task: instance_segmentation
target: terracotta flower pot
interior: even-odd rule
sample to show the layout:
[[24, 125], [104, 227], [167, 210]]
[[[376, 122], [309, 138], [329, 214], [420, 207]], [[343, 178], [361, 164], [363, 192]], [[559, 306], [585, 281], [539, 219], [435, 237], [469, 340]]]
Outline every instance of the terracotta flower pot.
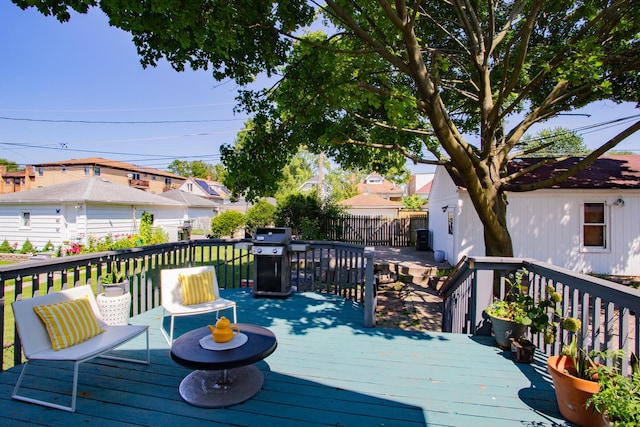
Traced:
[[581, 379], [565, 373], [565, 369], [573, 369], [573, 364], [571, 359], [565, 356], [550, 356], [547, 361], [549, 373], [552, 377], [558, 404], [561, 413], [567, 420], [576, 424], [582, 427], [607, 427], [602, 415], [591, 408], [586, 408], [586, 402], [593, 394], [597, 393], [600, 389], [598, 382]]
[[499, 347], [506, 350], [511, 350], [511, 339], [517, 339], [525, 337], [527, 326], [519, 324], [513, 321], [496, 317], [490, 315], [494, 336]]

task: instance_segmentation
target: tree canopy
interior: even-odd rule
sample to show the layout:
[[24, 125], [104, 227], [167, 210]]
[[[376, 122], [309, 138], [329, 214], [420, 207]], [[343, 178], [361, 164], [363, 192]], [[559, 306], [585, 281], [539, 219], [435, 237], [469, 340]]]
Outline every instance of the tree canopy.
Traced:
[[175, 159], [168, 165], [168, 169], [172, 172], [179, 175], [187, 177], [193, 177], [218, 181], [223, 181], [226, 174], [224, 167], [220, 164], [209, 164], [201, 160], [189, 161]]
[[19, 170], [19, 165], [15, 162], [5, 159], [0, 158], [0, 165], [4, 165], [6, 169], [7, 172], [14, 172]]
[[[165, 58], [179, 71], [186, 67], [212, 69], [215, 79], [232, 78], [242, 85], [251, 82], [257, 73], [280, 77], [272, 87], [256, 92], [244, 91], [239, 98], [241, 108], [254, 117], [241, 148], [226, 147], [222, 150], [223, 162], [234, 179], [232, 190], [257, 196], [273, 187], [277, 174], [301, 146], [324, 154], [346, 168], [358, 167], [382, 173], [407, 161], [442, 165], [462, 181], [484, 227], [486, 254], [510, 256], [513, 250], [506, 224], [507, 192], [524, 190], [513, 183], [515, 179], [555, 159], [546, 157], [526, 170], [510, 173], [506, 166], [515, 157], [523, 154], [518, 147], [531, 126], [600, 100], [638, 102], [640, 82], [640, 3], [636, 0], [570, 0], [558, 2], [539, 0], [508, 0], [484, 2], [457, 0], [390, 1], [328, 0], [321, 4], [298, 0], [262, 2], [239, 0], [233, 2], [146, 0], [101, 0], [99, 4], [113, 25], [131, 32], [145, 67]], [[576, 173], [640, 128], [640, 119], [603, 144], [564, 173], [544, 179], [526, 189], [544, 188]], [[23, 8], [33, 4], [42, 12], [68, 20], [68, 6], [82, 12], [97, 2], [93, 0], [13, 0]], [[325, 24], [323, 31], [303, 32], [318, 13]]]
[[588, 152], [588, 148], [584, 143], [582, 137], [572, 130], [559, 127], [551, 129], [544, 129], [533, 136], [525, 135], [522, 139], [521, 147], [522, 145], [523, 156], [534, 156], [543, 157], [556, 154], [583, 155]]

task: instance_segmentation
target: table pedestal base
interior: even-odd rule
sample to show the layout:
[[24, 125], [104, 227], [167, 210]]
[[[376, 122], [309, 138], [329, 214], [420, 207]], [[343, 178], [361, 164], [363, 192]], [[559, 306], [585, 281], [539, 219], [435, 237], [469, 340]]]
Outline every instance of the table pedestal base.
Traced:
[[199, 407], [218, 408], [230, 406], [241, 403], [251, 398], [261, 389], [264, 382], [264, 377], [261, 371], [253, 365], [227, 370], [196, 370], [183, 379], [179, 388], [180, 396], [188, 403]]

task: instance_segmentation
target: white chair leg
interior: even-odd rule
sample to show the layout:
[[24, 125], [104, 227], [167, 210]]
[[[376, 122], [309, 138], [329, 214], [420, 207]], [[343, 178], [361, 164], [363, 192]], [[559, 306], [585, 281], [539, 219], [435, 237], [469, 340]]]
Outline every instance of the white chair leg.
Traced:
[[74, 362], [74, 369], [73, 382], [72, 389], [71, 406], [66, 406], [24, 396], [17, 394], [25, 374], [29, 361], [26, 361], [11, 396], [12, 399], [36, 404], [47, 407], [63, 410], [69, 412], [75, 412], [77, 392], [78, 374], [78, 367], [81, 362]]
[[170, 327], [169, 332], [166, 331], [164, 327], [164, 320], [167, 313], [163, 308], [163, 314], [161, 318], [161, 322], [160, 329], [163, 336], [170, 347], [171, 347], [173, 339], [174, 315], [170, 315]]
[[149, 336], [149, 332], [148, 327], [145, 332], [146, 338], [146, 359], [136, 359], [110, 355], [105, 354], [98, 356], [99, 358], [113, 360], [149, 365], [150, 363], [150, 357]]

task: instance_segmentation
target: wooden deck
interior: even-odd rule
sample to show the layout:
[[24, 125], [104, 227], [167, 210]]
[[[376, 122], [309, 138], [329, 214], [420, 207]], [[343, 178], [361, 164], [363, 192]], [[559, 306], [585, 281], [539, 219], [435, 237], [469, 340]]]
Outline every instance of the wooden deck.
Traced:
[[[364, 328], [361, 307], [333, 295], [298, 293], [287, 299], [254, 299], [248, 290], [222, 291], [223, 296], [238, 301], [238, 321], [268, 327], [277, 335], [278, 347], [272, 355], [256, 365], [265, 373], [263, 390], [247, 402], [224, 409], [203, 409], [186, 404], [178, 394], [179, 382], [191, 371], [178, 365], [170, 358], [168, 346], [159, 332], [161, 309], [155, 309], [132, 319], [132, 323], [149, 324], [152, 360], [149, 366], [99, 359], [81, 365], [76, 414], [11, 400], [10, 396], [21, 366], [0, 373], [0, 425], [5, 426], [76, 426], [88, 424], [94, 426], [135, 425], [154, 426], [296, 426], [540, 426], [567, 425], [558, 412], [553, 390], [541, 355], [533, 365], [517, 365], [489, 339], [456, 334], [407, 332], [397, 330]], [[72, 366], [49, 364], [32, 370], [25, 382], [34, 394], [51, 396], [57, 391], [70, 392]], [[213, 322], [211, 315], [177, 319], [176, 334]], [[145, 342], [143, 338], [129, 344], [126, 352], [139, 352]]]

